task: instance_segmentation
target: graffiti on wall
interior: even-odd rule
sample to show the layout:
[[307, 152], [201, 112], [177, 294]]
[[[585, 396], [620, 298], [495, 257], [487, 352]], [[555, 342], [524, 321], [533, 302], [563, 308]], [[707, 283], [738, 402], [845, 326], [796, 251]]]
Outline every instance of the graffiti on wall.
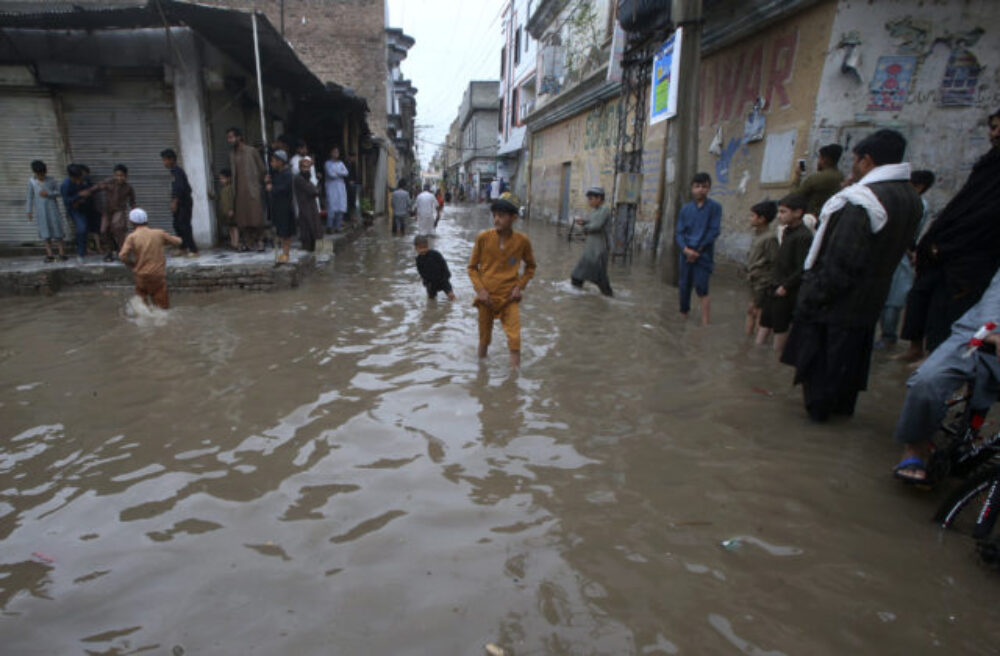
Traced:
[[953, 48], [940, 86], [940, 94], [939, 105], [944, 106], [954, 106], [959, 107], [972, 106], [976, 105], [976, 94], [980, 73], [982, 69], [975, 55], [970, 51], [963, 48]]
[[869, 91], [868, 111], [900, 111], [904, 104], [909, 90], [914, 81], [917, 60], [917, 56], [883, 56], [879, 58]]
[[617, 132], [617, 125], [618, 103], [607, 103], [590, 111], [587, 115], [584, 127], [584, 137], [583, 146], [585, 150], [591, 150], [597, 148], [610, 148]]
[[702, 93], [711, 93], [711, 104], [702, 102], [701, 123], [705, 124], [706, 112], [710, 111], [710, 123], [714, 125], [744, 115], [760, 98], [764, 99], [763, 106], [768, 109], [789, 107], [791, 102], [787, 87], [793, 76], [799, 34], [797, 29], [766, 42], [756, 42], [745, 49], [728, 56], [714, 58], [703, 67]]
[[[986, 32], [979, 26], [966, 31], [935, 33], [934, 24], [928, 21], [906, 16], [887, 23], [885, 27], [891, 37], [899, 41], [896, 49], [898, 55], [915, 59], [909, 82], [912, 89], [916, 67], [932, 54], [936, 46], [944, 43], [950, 50], [945, 70], [937, 89], [913, 94], [906, 90], [896, 90], [903, 98], [903, 103], [894, 102], [886, 98], [879, 98], [874, 109], [871, 105], [868, 110], [883, 111], [879, 104], [892, 104], [891, 110], [900, 110], [902, 104], [921, 104], [931, 101], [943, 107], [966, 107], [989, 104], [982, 96], [979, 81], [983, 68], [975, 54], [970, 50]], [[882, 58], [876, 71], [876, 77], [881, 71]], [[872, 84], [872, 101], [876, 90]], [[885, 80], [893, 84], [891, 76]]]

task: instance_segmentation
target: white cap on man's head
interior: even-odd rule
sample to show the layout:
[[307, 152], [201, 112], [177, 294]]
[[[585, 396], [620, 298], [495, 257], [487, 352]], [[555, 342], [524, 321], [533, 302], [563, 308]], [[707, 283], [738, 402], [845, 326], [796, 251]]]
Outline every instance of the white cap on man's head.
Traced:
[[133, 223], [139, 225], [148, 223], [148, 217], [146, 211], [140, 208], [135, 208], [130, 211], [129, 216], [129, 220]]

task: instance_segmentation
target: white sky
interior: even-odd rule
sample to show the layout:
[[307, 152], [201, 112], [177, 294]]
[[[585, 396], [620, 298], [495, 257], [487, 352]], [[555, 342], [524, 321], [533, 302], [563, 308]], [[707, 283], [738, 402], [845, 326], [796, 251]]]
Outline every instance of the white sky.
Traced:
[[421, 162], [426, 164], [434, 154], [437, 144], [443, 144], [450, 124], [457, 115], [464, 91], [471, 80], [498, 80], [500, 73], [500, 52], [503, 42], [500, 14], [505, 0], [388, 0], [388, 26], [400, 28], [416, 42], [400, 66], [403, 76], [411, 80], [417, 89], [417, 143]]

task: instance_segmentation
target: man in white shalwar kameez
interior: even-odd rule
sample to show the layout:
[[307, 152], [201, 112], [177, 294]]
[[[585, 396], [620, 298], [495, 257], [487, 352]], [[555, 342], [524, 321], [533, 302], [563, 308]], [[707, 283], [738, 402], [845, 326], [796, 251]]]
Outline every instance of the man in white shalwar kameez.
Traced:
[[429, 184], [425, 184], [423, 190], [417, 197], [415, 201], [415, 206], [417, 218], [417, 233], [420, 235], [434, 235], [434, 226], [436, 215], [437, 201], [433, 193], [431, 193]]

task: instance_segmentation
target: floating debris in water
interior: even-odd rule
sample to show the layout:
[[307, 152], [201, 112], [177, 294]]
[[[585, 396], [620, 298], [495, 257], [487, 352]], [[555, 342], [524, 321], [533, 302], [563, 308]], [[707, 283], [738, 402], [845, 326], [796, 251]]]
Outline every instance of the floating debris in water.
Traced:
[[765, 396], [772, 397], [774, 396], [774, 393], [766, 389], [759, 387], [753, 387], [752, 390], [754, 392]]
[[804, 551], [800, 548], [792, 546], [773, 545], [753, 536], [737, 536], [723, 541], [719, 544], [724, 548], [731, 551], [736, 549], [745, 544], [751, 544], [762, 549], [771, 555], [776, 556], [794, 556], [801, 555]]
[[37, 552], [32, 552], [32, 556], [46, 563], [50, 564], [55, 562], [54, 558], [43, 553], [35, 551]]
[[490, 643], [485, 646], [486, 653], [490, 656], [505, 656], [505, 650], [497, 645]]

